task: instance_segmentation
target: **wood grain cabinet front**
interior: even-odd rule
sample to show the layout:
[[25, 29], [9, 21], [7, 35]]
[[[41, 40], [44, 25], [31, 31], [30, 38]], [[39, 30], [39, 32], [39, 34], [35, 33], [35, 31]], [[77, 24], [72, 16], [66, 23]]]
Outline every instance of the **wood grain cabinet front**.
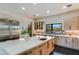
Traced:
[[53, 38], [51, 41], [50, 39], [48, 43], [47, 41], [47, 53], [50, 54], [54, 49], [54, 43]]
[[24, 52], [19, 55], [48, 55], [53, 51], [54, 47], [54, 41], [52, 40], [50, 40], [38, 46], [33, 48], [30, 50]]
[[75, 16], [77, 17], [71, 17], [64, 20], [64, 30], [79, 30], [79, 16]]
[[31, 55], [32, 54], [32, 50], [28, 50], [30, 51], [26, 51], [18, 55]]
[[38, 54], [41, 55], [47, 55], [47, 42], [43, 44], [44, 45], [38, 46]]

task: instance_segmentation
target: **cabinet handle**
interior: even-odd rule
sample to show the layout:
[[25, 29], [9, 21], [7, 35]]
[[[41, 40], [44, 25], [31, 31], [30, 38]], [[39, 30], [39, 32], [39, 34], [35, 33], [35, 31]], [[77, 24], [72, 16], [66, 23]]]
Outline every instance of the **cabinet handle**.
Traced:
[[52, 49], [54, 46], [53, 41], [52, 43]]
[[65, 40], [66, 45], [67, 44], [67, 40]]
[[42, 50], [40, 50], [40, 55], [42, 55]]
[[71, 30], [71, 26], [69, 26], [69, 30]]
[[49, 48], [49, 42], [47, 42], [47, 48]]
[[72, 39], [72, 43], [74, 43], [74, 39]]

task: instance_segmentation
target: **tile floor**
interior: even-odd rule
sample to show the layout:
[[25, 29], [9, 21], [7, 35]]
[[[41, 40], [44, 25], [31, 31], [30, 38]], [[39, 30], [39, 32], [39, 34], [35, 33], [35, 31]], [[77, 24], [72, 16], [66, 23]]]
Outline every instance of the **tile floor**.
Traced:
[[61, 47], [59, 46], [55, 46], [55, 48], [54, 52], [53, 52], [49, 55], [79, 55], [79, 51], [70, 49], [68, 48]]
[[55, 51], [53, 54], [54, 55], [63, 55], [65, 54], [61, 53]]

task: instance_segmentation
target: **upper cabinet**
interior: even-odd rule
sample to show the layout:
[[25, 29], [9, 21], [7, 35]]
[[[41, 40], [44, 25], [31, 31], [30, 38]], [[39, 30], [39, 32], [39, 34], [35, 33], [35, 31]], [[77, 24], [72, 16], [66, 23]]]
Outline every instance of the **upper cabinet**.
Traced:
[[34, 25], [34, 29], [37, 30], [43, 30], [43, 22], [35, 22]]
[[79, 17], [77, 16], [78, 17], [73, 17], [65, 19], [64, 22], [64, 30], [79, 30]]

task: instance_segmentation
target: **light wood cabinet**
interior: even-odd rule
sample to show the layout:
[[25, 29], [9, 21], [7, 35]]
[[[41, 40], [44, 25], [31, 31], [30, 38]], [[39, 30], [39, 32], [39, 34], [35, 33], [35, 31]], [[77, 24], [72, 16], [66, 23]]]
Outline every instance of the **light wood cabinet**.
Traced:
[[43, 55], [47, 55], [48, 54], [47, 49], [47, 43], [44, 43], [43, 47], [42, 48], [42, 53]]
[[33, 51], [31, 50], [27, 51], [26, 51], [18, 55], [32, 55], [33, 53]]
[[64, 22], [64, 30], [79, 30], [79, 16], [75, 17], [73, 17], [65, 19]]
[[47, 55], [51, 53], [54, 49], [54, 40], [52, 39], [38, 46], [33, 48], [30, 50], [24, 52], [19, 55]]
[[54, 49], [54, 41], [53, 40], [49, 40], [47, 43], [47, 53], [50, 54]]

